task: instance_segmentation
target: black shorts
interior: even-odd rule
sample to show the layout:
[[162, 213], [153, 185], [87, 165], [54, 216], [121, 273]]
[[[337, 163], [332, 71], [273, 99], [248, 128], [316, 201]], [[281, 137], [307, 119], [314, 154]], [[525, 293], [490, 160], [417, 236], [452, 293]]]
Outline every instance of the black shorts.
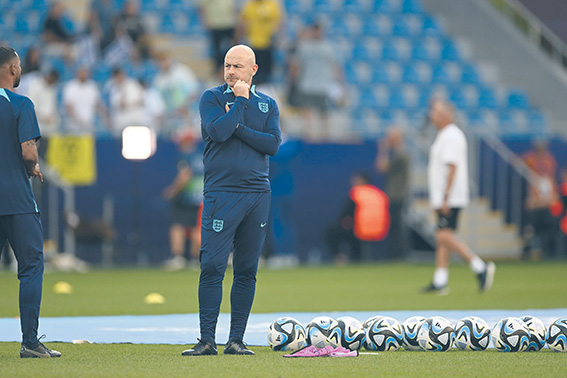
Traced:
[[436, 210], [437, 216], [437, 229], [447, 229], [456, 230], [458, 221], [458, 216], [461, 209], [459, 208], [451, 208], [449, 214], [446, 215], [441, 213], [441, 210], [439, 209]]

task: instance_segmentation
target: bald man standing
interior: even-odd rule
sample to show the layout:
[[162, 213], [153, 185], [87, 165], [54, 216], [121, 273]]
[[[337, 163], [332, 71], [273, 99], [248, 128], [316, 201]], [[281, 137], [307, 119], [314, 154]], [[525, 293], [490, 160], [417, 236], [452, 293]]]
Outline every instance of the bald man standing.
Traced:
[[468, 205], [469, 201], [467, 142], [465, 135], [454, 123], [454, 111], [452, 105], [440, 100], [434, 100], [431, 105], [429, 113], [430, 121], [438, 130], [429, 154], [428, 171], [429, 196], [430, 204], [437, 216], [436, 246], [436, 268], [431, 285], [423, 289], [423, 292], [432, 292], [442, 295], [448, 294], [449, 266], [451, 252], [455, 252], [468, 263], [471, 269], [477, 275], [481, 293], [489, 290], [492, 284], [496, 266], [492, 262], [486, 263], [470, 250], [468, 246], [455, 235], [459, 212]]
[[278, 106], [273, 99], [256, 90], [251, 81], [258, 70], [253, 49], [244, 45], [238, 45], [231, 48], [225, 56], [224, 71], [225, 84], [205, 91], [201, 97], [199, 105], [202, 135], [205, 143], [204, 158], [204, 199], [201, 230], [202, 239], [200, 252], [201, 270], [198, 294], [199, 300], [200, 340], [193, 348], [181, 352], [185, 356], [217, 355], [215, 338], [217, 322], [222, 298], [222, 284], [230, 253], [233, 252], [234, 279], [231, 291], [231, 322], [229, 338], [223, 354], [254, 355], [252, 351], [246, 348], [243, 338], [254, 297], [258, 262], [265, 238], [270, 208], [269, 157], [276, 155], [281, 141], [281, 135]]
[[20, 358], [41, 358], [60, 357], [61, 353], [47, 348], [38, 339], [38, 330], [44, 268], [43, 259], [43, 241], [42, 226], [38, 209], [29, 179], [36, 177], [43, 181], [38, 160], [38, 153], [36, 142], [41, 136], [33, 103], [30, 99], [13, 92], [20, 82], [22, 69], [19, 56], [13, 48], [6, 46], [0, 46], [0, 254], [5, 243], [9, 242], [15, 254], [18, 264], [20, 322], [23, 337], [20, 353]]

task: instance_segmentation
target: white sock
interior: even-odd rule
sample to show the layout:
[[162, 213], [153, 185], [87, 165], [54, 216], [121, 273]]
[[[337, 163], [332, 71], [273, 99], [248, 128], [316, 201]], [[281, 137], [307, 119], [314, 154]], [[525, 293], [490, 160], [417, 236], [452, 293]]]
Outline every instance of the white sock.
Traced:
[[444, 287], [448, 284], [449, 274], [449, 270], [446, 268], [436, 268], [433, 279], [433, 285], [438, 288]]
[[486, 263], [481, 259], [477, 256], [475, 256], [471, 261], [469, 265], [471, 269], [474, 273], [479, 274], [485, 271], [486, 267]]

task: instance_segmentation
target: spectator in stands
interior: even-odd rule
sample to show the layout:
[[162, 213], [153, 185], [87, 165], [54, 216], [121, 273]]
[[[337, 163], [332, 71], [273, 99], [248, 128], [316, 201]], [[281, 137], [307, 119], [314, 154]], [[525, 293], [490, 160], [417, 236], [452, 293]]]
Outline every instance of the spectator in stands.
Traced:
[[88, 28], [90, 33], [97, 42], [99, 50], [102, 54], [115, 38], [116, 15], [114, 9], [114, 0], [93, 0], [91, 3], [88, 22]]
[[42, 62], [42, 54], [41, 50], [39, 46], [31, 46], [26, 53], [24, 60], [22, 63], [22, 72], [21, 81], [17, 91], [18, 93], [23, 94], [29, 96], [29, 87], [30, 83], [34, 81], [41, 76]]
[[405, 220], [405, 213], [407, 209], [407, 205], [409, 193], [409, 183], [410, 161], [409, 156], [405, 148], [403, 130], [399, 127], [391, 127], [388, 132], [387, 135], [378, 142], [378, 153], [376, 159], [376, 169], [381, 173], [385, 175], [386, 183], [385, 191], [390, 200], [391, 229], [390, 232], [389, 249], [392, 257], [399, 259], [403, 259], [407, 258], [409, 251], [409, 236]]
[[143, 87], [137, 80], [130, 77], [120, 67], [113, 70], [112, 78], [105, 86], [105, 90], [108, 95], [110, 107], [110, 116], [111, 122], [110, 127], [112, 134], [116, 137], [120, 137], [123, 129], [128, 126], [137, 125], [145, 125], [146, 121], [144, 107], [144, 96], [145, 92]]
[[144, 60], [150, 58], [150, 49], [148, 37], [144, 23], [139, 11], [139, 6], [137, 2], [132, 0], [129, 0], [124, 3], [122, 11], [118, 18], [116, 29], [122, 31], [130, 38], [136, 49], [140, 58]]
[[77, 134], [91, 134], [95, 132], [96, 113], [104, 117], [104, 109], [101, 99], [100, 92], [96, 83], [91, 79], [89, 70], [85, 67], [80, 67], [76, 72], [76, 77], [65, 84], [63, 88], [63, 103], [66, 112], [66, 116], [65, 130], [70, 133]]
[[145, 124], [157, 133], [161, 133], [163, 121], [163, 118], [165, 114], [165, 104], [161, 95], [158, 90], [151, 86], [149, 86], [145, 80], [140, 80], [140, 84], [141, 84], [144, 90], [144, 108]]
[[163, 52], [158, 55], [158, 61], [160, 69], [153, 82], [153, 86], [160, 92], [165, 104], [167, 117], [164, 121], [164, 133], [171, 134], [182, 129], [186, 128], [191, 125], [191, 120], [192, 110], [195, 106], [195, 102], [199, 94], [200, 85], [196, 76], [190, 68], [178, 62], [173, 61], [171, 57], [166, 53]]
[[275, 41], [276, 35], [282, 25], [283, 11], [278, 0], [247, 0], [243, 7], [240, 17], [240, 21], [237, 30], [237, 36], [236, 40], [240, 41], [243, 37], [247, 40], [246, 44], [253, 48], [256, 54], [256, 61], [259, 68], [254, 78], [254, 84], [259, 85], [269, 83], [271, 79], [274, 57]]
[[[311, 27], [307, 37], [299, 42], [291, 72], [292, 80], [297, 80], [298, 98], [299, 106], [304, 109], [304, 114], [309, 123], [313, 122], [315, 114], [319, 114], [322, 118], [324, 134], [328, 133], [327, 126], [331, 92], [336, 83], [341, 83], [344, 81], [342, 72], [342, 68], [337, 58], [336, 50], [329, 41], [325, 39], [321, 25], [315, 23]], [[313, 128], [311, 124], [308, 127]]]
[[39, 125], [45, 138], [60, 131], [60, 118], [58, 106], [58, 95], [59, 73], [55, 70], [51, 70], [44, 75], [38, 77], [29, 84], [28, 95], [34, 104]]
[[556, 240], [558, 232], [558, 222], [551, 213], [551, 206], [558, 201], [558, 192], [556, 179], [557, 169], [556, 158], [548, 151], [548, 142], [541, 140], [536, 140], [533, 144], [533, 150], [526, 152], [523, 157], [524, 161], [532, 173], [525, 204], [527, 220], [524, 230], [524, 237], [526, 242], [523, 253], [523, 258], [528, 258], [534, 244], [533, 236], [539, 241], [544, 258], [548, 258], [555, 255], [556, 251]]
[[65, 7], [61, 1], [54, 1], [50, 7], [46, 18], [43, 25], [42, 36], [43, 40], [48, 44], [55, 44], [62, 45], [65, 47], [69, 46], [74, 40], [74, 36], [71, 30], [69, 30], [66, 24], [67, 20], [65, 18]]
[[[338, 220], [326, 230], [326, 241], [329, 249], [336, 263], [342, 264], [348, 261], [358, 261], [372, 256], [363, 256], [362, 247], [362, 242], [372, 242], [384, 240], [388, 233], [390, 221], [388, 196], [381, 190], [375, 186], [370, 184], [370, 177], [364, 173], [355, 173], [351, 179], [351, 188], [348, 199], [343, 207]], [[350, 248], [350, 257], [342, 251], [343, 244], [348, 244]]]
[[237, 22], [237, 16], [235, 0], [201, 0], [200, 10], [203, 23], [210, 33], [213, 53], [215, 73], [222, 78], [223, 74], [224, 57], [229, 48], [235, 44], [235, 33]]

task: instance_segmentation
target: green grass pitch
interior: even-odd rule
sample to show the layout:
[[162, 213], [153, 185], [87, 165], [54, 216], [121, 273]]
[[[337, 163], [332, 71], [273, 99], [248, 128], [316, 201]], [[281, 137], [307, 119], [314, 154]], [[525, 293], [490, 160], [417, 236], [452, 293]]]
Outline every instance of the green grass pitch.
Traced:
[[[176, 345], [89, 344], [48, 344], [64, 353], [63, 358], [47, 360], [21, 360], [18, 355], [19, 343], [0, 343], [0, 377], [42, 376], [47, 377], [148, 377], [152, 376], [245, 377], [348, 377], [352, 376], [419, 377], [460, 377], [529, 376], [564, 377], [567, 364], [567, 353], [554, 353], [548, 350], [535, 353], [501, 353], [491, 350], [480, 352], [462, 352], [454, 349], [445, 353], [408, 352], [404, 351], [367, 354], [355, 358], [283, 359], [283, 352], [276, 353], [265, 347], [250, 347], [258, 354], [253, 357], [224, 356], [220, 356], [190, 358], [179, 355], [186, 346]], [[369, 264], [340, 267], [328, 266], [276, 270], [260, 269], [256, 297], [252, 311], [258, 313], [283, 312], [379, 311], [396, 310], [416, 310], [475, 309], [514, 309], [567, 308], [567, 263], [498, 264], [494, 287], [489, 293], [479, 294], [474, 276], [465, 265], [456, 265], [451, 268], [451, 294], [444, 297], [418, 294], [418, 289], [431, 281], [433, 265], [387, 264]], [[87, 274], [69, 273], [51, 273], [45, 275], [42, 317], [192, 313], [197, 313], [198, 271], [165, 272], [158, 269], [119, 269], [115, 270], [94, 270]], [[18, 315], [18, 282], [14, 273], [1, 272], [0, 277], [0, 317], [13, 317]], [[161, 293], [167, 300], [163, 305], [146, 305], [142, 299], [151, 292]], [[66, 281], [73, 286], [73, 294], [54, 294], [53, 287], [58, 281]], [[228, 271], [225, 280], [225, 291], [222, 312], [229, 312], [228, 299], [232, 273]]]

